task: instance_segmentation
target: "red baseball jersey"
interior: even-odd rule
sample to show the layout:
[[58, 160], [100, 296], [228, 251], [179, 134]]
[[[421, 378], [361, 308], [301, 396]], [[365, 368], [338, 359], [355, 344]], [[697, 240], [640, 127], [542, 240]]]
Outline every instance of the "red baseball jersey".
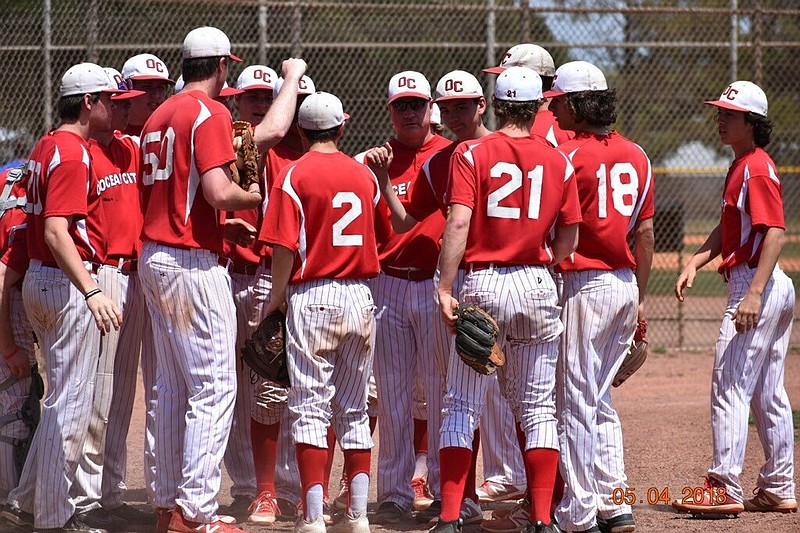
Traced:
[[537, 113], [530, 131], [531, 135], [537, 135], [547, 140], [553, 147], [559, 147], [564, 143], [575, 137], [575, 133], [571, 131], [561, 129], [556, 120], [555, 116], [551, 110], [547, 109]]
[[511, 265], [537, 265], [548, 264], [554, 259], [547, 237], [555, 225], [570, 225], [581, 221], [580, 207], [572, 166], [566, 156], [539, 137], [511, 137], [501, 132], [495, 132], [473, 143], [461, 143], [456, 149], [451, 161], [450, 203], [463, 205], [472, 209], [472, 214], [464, 258], [467, 263], [497, 263]]
[[341, 152], [331, 153], [309, 152], [282, 171], [278, 178], [278, 185], [273, 189], [259, 241], [283, 246], [296, 252], [291, 283], [299, 283], [319, 279], [362, 279], [377, 276], [379, 269], [375, 232], [375, 212], [380, 196], [377, 180], [370, 170]]
[[[296, 161], [302, 157], [303, 152], [295, 150], [289, 146], [284, 142], [280, 142], [268, 150], [265, 161], [264, 180], [261, 185], [264, 192], [265, 197], [258, 215], [256, 228], [260, 229], [262, 225], [269, 201], [270, 194], [275, 186], [279, 175], [286, 166]], [[253, 246], [253, 254], [258, 257], [257, 261], [263, 258], [266, 266], [270, 266], [272, 252], [270, 247], [256, 241]]]
[[55, 260], [44, 239], [44, 219], [51, 216], [72, 217], [72, 222], [68, 230], [82, 260], [102, 263], [106, 257], [105, 242], [102, 236], [107, 227], [96, 185], [91, 177], [89, 149], [88, 142], [77, 134], [63, 130], [55, 130], [42, 137], [34, 148], [26, 169], [27, 191], [27, 204], [28, 252], [30, 258], [53, 264]]
[[654, 183], [649, 159], [641, 147], [616, 132], [604, 136], [581, 131], [574, 139], [559, 146], [571, 160], [575, 173], [583, 220], [579, 228], [579, 243], [575, 253], [558, 265], [560, 270], [613, 270], [635, 267], [635, 260], [626, 239], [638, 222], [654, 216]]
[[752, 268], [757, 267], [765, 234], [768, 228], [773, 227], [785, 229], [782, 195], [782, 186], [773, 161], [763, 149], [758, 147], [733, 161], [727, 175], [724, 187], [721, 220], [722, 248], [721, 253], [723, 261], [719, 268], [719, 272], [746, 263]]
[[[29, 263], [26, 236], [26, 221], [27, 215], [20, 205], [19, 207], [9, 207], [0, 213], [0, 260], [9, 268], [22, 275], [26, 272]], [[15, 200], [25, 198], [27, 185], [24, 178], [12, 184], [8, 200], [9, 204]], [[0, 191], [4, 191], [8, 175], [13, 169], [6, 169], [0, 175]]]
[[120, 133], [115, 136], [108, 146], [90, 139], [89, 151], [92, 162], [91, 171], [97, 194], [101, 199], [101, 204], [106, 219], [114, 222], [104, 227], [107, 253], [108, 258], [137, 258], [141, 247], [140, 239], [143, 221], [141, 202], [141, 193], [138, 182], [138, 175], [140, 163], [140, 153], [138, 143], [131, 137]]
[[[378, 236], [379, 235], [378, 249], [381, 265], [398, 268], [415, 268], [432, 271], [436, 268], [440, 247], [440, 241], [444, 228], [445, 218], [439, 213], [427, 217], [409, 231], [398, 235], [391, 228], [390, 209], [382, 197], [379, 204]], [[422, 166], [433, 154], [449, 145], [451, 141], [439, 135], [435, 135], [419, 148], [410, 148], [395, 139], [389, 141], [393, 150], [393, 160], [389, 170], [389, 176], [396, 194], [402, 203], [408, 200], [410, 191], [419, 177]], [[364, 154], [359, 154], [356, 159], [362, 163]]]
[[179, 248], [199, 248], [222, 253], [224, 212], [219, 212], [209, 204], [203, 193], [200, 176], [211, 169], [228, 165], [236, 159], [232, 145], [232, 121], [227, 107], [200, 91], [184, 91], [171, 97], [154, 111], [144, 126], [141, 137], [142, 162], [140, 179], [144, 187], [145, 205], [143, 239]]
[[446, 198], [449, 173], [450, 159], [458, 143], [454, 142], [434, 154], [424, 164], [409, 194], [408, 198], [403, 204], [409, 214], [417, 220], [421, 221], [439, 210], [446, 218], [447, 207]]

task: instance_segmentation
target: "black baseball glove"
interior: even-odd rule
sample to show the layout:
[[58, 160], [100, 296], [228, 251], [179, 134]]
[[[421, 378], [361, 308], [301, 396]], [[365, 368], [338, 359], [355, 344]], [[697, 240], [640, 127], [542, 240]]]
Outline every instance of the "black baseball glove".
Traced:
[[505, 357], [503, 352], [496, 342], [499, 331], [496, 321], [487, 313], [476, 304], [461, 303], [455, 313], [458, 318], [456, 325], [456, 350], [463, 362], [481, 374], [488, 375], [494, 373], [497, 368], [505, 364]]
[[285, 315], [278, 310], [265, 317], [260, 323], [250, 338], [245, 341], [241, 353], [242, 360], [258, 375], [283, 387], [288, 388], [290, 384], [285, 344]]

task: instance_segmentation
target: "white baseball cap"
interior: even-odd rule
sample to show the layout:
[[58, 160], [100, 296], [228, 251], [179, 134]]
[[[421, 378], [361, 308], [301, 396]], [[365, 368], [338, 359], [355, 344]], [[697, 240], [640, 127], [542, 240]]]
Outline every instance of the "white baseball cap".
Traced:
[[187, 34], [184, 40], [182, 50], [182, 58], [187, 59], [213, 57], [227, 57], [234, 61], [242, 61], [240, 58], [232, 54], [229, 40], [225, 33], [215, 27], [205, 26], [194, 29]]
[[112, 93], [112, 99], [117, 100], [136, 97], [143, 93], [139, 91], [129, 91], [125, 89], [121, 89], [116, 80], [102, 67], [93, 63], [80, 63], [69, 68], [62, 77], [59, 89], [59, 97], [98, 93]]
[[531, 69], [526, 67], [514, 66], [505, 69], [498, 77], [495, 83], [494, 97], [498, 100], [517, 102], [527, 102], [539, 100], [543, 98], [541, 77]]
[[749, 81], [743, 81], [742, 80], [731, 83], [720, 96], [718, 100], [710, 101], [706, 101], [705, 103], [719, 107], [737, 111], [750, 112], [766, 117], [768, 110], [768, 103], [766, 95], [760, 87]]
[[388, 98], [390, 103], [399, 98], [410, 97], [422, 98], [427, 100], [431, 100], [431, 90], [429, 82], [421, 73], [414, 71], [404, 71], [394, 75], [389, 81]]
[[326, 130], [339, 126], [349, 119], [349, 115], [344, 112], [340, 99], [334, 95], [326, 92], [316, 92], [306, 97], [300, 107], [298, 113], [298, 125], [304, 129], [317, 131]]
[[496, 74], [500, 74], [507, 68], [514, 66], [521, 66], [530, 68], [542, 76], [552, 77], [556, 72], [553, 59], [547, 50], [535, 44], [527, 43], [522, 43], [514, 46], [507, 51], [499, 66], [485, 69], [483, 71], [489, 73]]
[[435, 103], [431, 107], [430, 123], [436, 125], [441, 124], [441, 112], [439, 106]]
[[273, 90], [278, 77], [277, 73], [269, 67], [262, 65], [250, 65], [244, 69], [237, 79], [236, 88], [243, 91], [262, 89], [260, 90]]
[[574, 61], [563, 64], [556, 71], [553, 81], [552, 89], [546, 92], [544, 96], [549, 98], [563, 95], [569, 93], [588, 91], [602, 91], [608, 89], [607, 83], [604, 74], [599, 68], [592, 64], [584, 61]]
[[[316, 93], [315, 83], [307, 76], [304, 74], [298, 82], [298, 95], [310, 95]], [[285, 80], [281, 77], [278, 77], [273, 89], [273, 96], [277, 97]]]
[[170, 79], [168, 70], [164, 63], [156, 56], [152, 54], [139, 54], [128, 59], [123, 66], [122, 70], [122, 74], [125, 80], [150, 80], [165, 81], [175, 83]]
[[119, 89], [127, 91], [127, 84], [124, 79], [121, 73], [115, 69], [111, 67], [102, 67], [105, 71], [112, 79], [115, 83]]
[[470, 73], [460, 70], [456, 70], [447, 74], [439, 80], [436, 89], [434, 102], [456, 99], [471, 99], [483, 97], [483, 90], [477, 79]]

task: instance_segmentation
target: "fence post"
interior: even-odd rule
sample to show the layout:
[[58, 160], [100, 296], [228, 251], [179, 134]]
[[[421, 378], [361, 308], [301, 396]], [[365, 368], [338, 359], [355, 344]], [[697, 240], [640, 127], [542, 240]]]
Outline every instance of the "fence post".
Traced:
[[[488, 68], [496, 65], [494, 52], [496, 47], [495, 4], [495, 0], [486, 0], [486, 64]], [[487, 77], [487, 101], [490, 101], [491, 96], [494, 92], [495, 77], [491, 75]], [[495, 121], [494, 112], [488, 114], [487, 124], [486, 125], [489, 130], [495, 130]]]
[[43, 120], [45, 131], [49, 131], [53, 125], [53, 104], [52, 91], [53, 87], [52, 83], [51, 32], [51, 0], [42, 0], [43, 16], [42, 20], [43, 38], [43, 76], [44, 80], [43, 89], [44, 112]]
[[730, 7], [731, 11], [730, 22], [730, 81], [731, 83], [738, 80], [738, 16], [737, 12], [738, 8], [738, 0], [730, 0]]
[[754, 74], [754, 83], [760, 86], [762, 85], [762, 15], [762, 4], [760, 0], [755, 1], [753, 40]]
[[300, 57], [302, 54], [302, 12], [299, 0], [295, 0], [293, 7], [292, 30], [292, 48], [291, 53], [292, 57]]
[[267, 61], [267, 55], [266, 51], [267, 45], [267, 25], [268, 19], [267, 0], [259, 0], [258, 17], [259, 38], [258, 41], [258, 50], [259, 64], [265, 65]]
[[98, 5], [97, 0], [90, 0], [89, 4], [87, 36], [87, 59], [89, 62], [98, 63], [98, 55], [96, 46], [98, 38]]

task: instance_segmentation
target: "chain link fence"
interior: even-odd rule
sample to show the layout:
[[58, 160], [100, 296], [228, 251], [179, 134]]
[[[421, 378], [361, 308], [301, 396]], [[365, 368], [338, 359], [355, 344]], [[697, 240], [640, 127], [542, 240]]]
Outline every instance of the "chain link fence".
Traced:
[[[518, 42], [535, 42], [550, 50], [557, 64], [581, 58], [599, 65], [620, 96], [618, 130], [644, 147], [653, 162], [657, 183], [656, 253], [648, 310], [654, 347], [700, 348], [714, 345], [727, 289], [711, 267], [701, 273], [686, 303], [680, 305], [671, 294], [678, 270], [718, 221], [721, 189], [731, 153], [717, 138], [714, 111], [701, 102], [718, 96], [730, 81], [749, 78], [766, 90], [775, 127], [769, 151], [778, 165], [783, 182], [788, 234], [781, 264], [797, 283], [800, 278], [800, 147], [796, 126], [800, 121], [800, 10], [781, 0], [598, 0], [507, 1], [503, 0], [377, 1], [151, 0], [4, 0], [0, 39], [0, 163], [26, 157], [38, 137], [54, 124], [54, 99], [61, 74], [72, 64], [87, 60], [119, 69], [127, 58], [142, 51], [156, 54], [167, 64], [174, 80], [180, 73], [180, 46], [187, 31], [200, 25], [214, 25], [226, 32], [245, 64], [232, 67], [230, 84], [247, 64], [260, 63], [279, 69], [281, 60], [294, 55], [305, 58], [317, 87], [340, 96], [352, 118], [342, 149], [351, 154], [385, 141], [392, 133], [385, 104], [388, 81], [392, 74], [407, 69], [420, 70], [434, 85], [441, 75], [457, 68], [474, 73], [491, 95], [493, 78], [480, 70], [497, 64], [506, 50]], [[800, 347], [800, 328], [795, 328], [791, 345]]]

